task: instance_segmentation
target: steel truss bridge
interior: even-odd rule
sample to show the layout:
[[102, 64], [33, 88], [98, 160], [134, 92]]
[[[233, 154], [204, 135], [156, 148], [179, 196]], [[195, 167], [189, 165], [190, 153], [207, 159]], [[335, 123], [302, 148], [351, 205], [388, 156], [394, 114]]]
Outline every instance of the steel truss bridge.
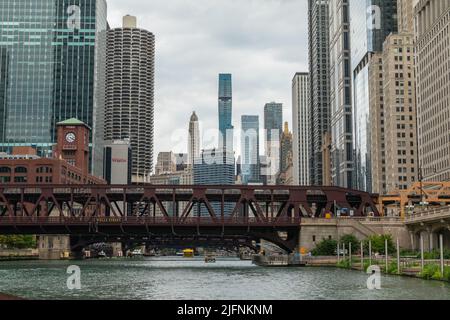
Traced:
[[370, 215], [379, 216], [375, 201], [377, 197], [364, 192], [333, 187], [249, 186], [177, 186], [96, 185], [0, 185], [0, 234], [65, 234], [82, 238], [84, 242], [115, 241], [122, 239], [162, 243], [190, 241], [194, 242], [205, 241], [229, 242], [251, 246], [252, 240], [267, 240], [290, 252], [297, 246], [301, 217], [322, 217], [344, 208], [358, 217]]

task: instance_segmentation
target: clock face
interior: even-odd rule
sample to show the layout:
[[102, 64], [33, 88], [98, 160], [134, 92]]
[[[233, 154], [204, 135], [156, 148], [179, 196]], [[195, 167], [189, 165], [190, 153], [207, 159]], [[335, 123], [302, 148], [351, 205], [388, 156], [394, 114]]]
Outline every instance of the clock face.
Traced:
[[67, 133], [66, 136], [66, 140], [68, 143], [72, 143], [75, 142], [76, 138], [75, 134], [71, 132], [69, 133]]

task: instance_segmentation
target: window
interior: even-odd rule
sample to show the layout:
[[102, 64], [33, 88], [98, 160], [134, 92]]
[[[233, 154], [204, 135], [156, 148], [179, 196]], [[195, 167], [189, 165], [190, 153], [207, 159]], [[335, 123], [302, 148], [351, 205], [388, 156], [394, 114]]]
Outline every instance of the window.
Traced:
[[11, 173], [11, 168], [7, 167], [0, 167], [0, 173]]
[[26, 173], [28, 172], [26, 167], [16, 167], [15, 169], [15, 173]]

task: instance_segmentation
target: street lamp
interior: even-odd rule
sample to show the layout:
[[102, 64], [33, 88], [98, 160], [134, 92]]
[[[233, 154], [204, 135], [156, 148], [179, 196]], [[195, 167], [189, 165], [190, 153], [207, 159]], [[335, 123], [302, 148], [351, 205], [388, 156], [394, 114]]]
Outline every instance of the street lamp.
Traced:
[[423, 181], [423, 169], [432, 169], [434, 174], [438, 173], [437, 172], [437, 169], [435, 165], [434, 167], [430, 167], [426, 168], [420, 167], [419, 170], [418, 176], [420, 184], [421, 194], [421, 200], [420, 204], [422, 207], [426, 205], [424, 201]]

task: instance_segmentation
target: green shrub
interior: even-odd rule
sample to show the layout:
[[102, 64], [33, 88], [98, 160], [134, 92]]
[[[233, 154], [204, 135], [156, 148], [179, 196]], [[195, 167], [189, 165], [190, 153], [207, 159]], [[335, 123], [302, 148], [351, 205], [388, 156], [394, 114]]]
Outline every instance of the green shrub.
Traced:
[[[440, 259], [440, 250], [436, 249], [430, 252], [425, 252], [424, 255], [424, 259], [429, 260], [435, 260]], [[444, 251], [444, 259], [450, 259], [450, 250], [446, 249]], [[419, 258], [421, 257], [421, 253], [420, 252], [417, 254], [417, 258]]]
[[0, 244], [12, 249], [23, 249], [36, 248], [37, 245], [35, 236], [27, 235], [0, 235]]
[[450, 281], [450, 267], [444, 267], [444, 272], [443, 279], [449, 281]]
[[343, 235], [340, 239], [340, 245], [345, 244], [346, 251], [347, 250], [349, 250], [349, 243], [351, 243], [352, 251], [352, 253], [355, 253], [360, 251], [360, 242], [355, 236], [351, 234], [346, 234], [348, 235]]
[[428, 280], [433, 279], [434, 279], [433, 277], [438, 273], [440, 274], [439, 266], [434, 264], [429, 264], [431, 265], [425, 265], [424, 268], [419, 275], [421, 277]]
[[380, 254], [384, 255], [385, 253], [385, 241], [387, 238], [388, 242], [388, 254], [392, 254], [396, 252], [396, 247], [394, 243], [391, 235], [373, 235], [368, 238], [364, 243], [364, 250], [366, 255], [370, 254], [369, 253], [369, 241], [371, 241], [372, 250], [372, 254], [376, 253], [377, 252]]
[[349, 269], [351, 268], [350, 261], [346, 259], [344, 260], [340, 260], [337, 264], [337, 266], [338, 268]]
[[443, 278], [443, 277], [440, 271], [436, 271], [438, 272], [435, 272], [431, 278], [431, 279], [436, 280], [442, 280]]
[[396, 261], [393, 261], [388, 264], [388, 269], [387, 273], [390, 274], [397, 274], [398, 272], [398, 265]]
[[316, 245], [316, 248], [312, 250], [311, 254], [314, 256], [333, 256], [337, 255], [337, 242], [336, 240], [328, 239], [324, 239]]

